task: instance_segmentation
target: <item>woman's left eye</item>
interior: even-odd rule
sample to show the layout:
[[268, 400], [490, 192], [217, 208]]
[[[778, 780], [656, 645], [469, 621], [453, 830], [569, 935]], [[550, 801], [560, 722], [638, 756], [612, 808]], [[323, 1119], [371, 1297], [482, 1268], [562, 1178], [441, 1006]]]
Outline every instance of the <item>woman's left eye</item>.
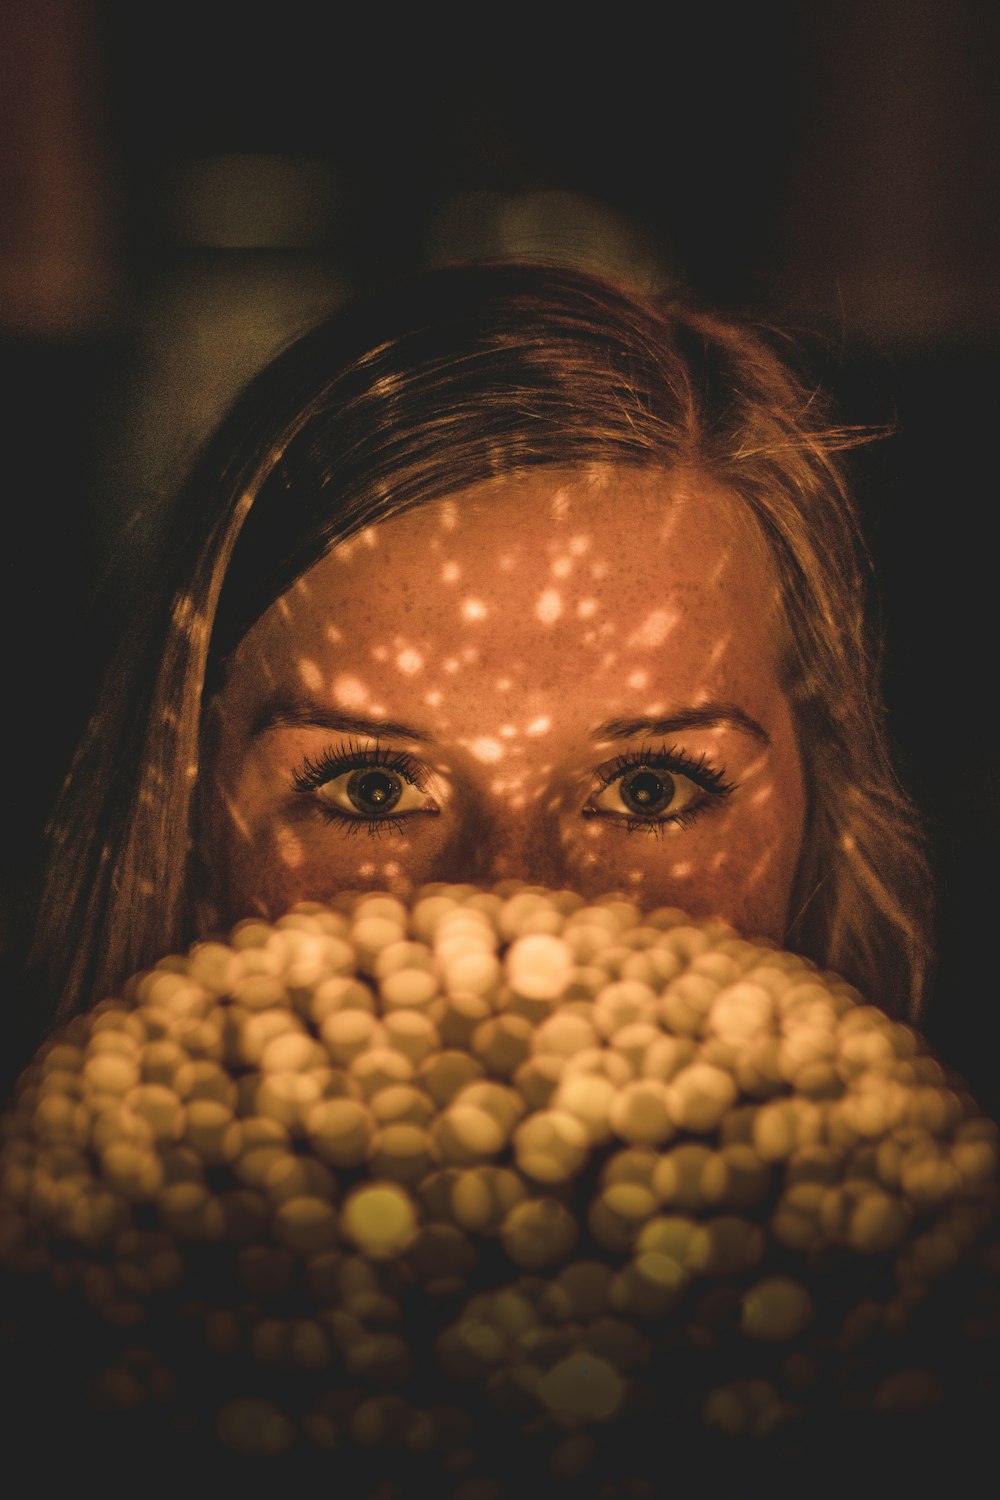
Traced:
[[589, 800], [587, 810], [606, 814], [626, 820], [629, 828], [655, 828], [669, 823], [686, 824], [714, 803], [721, 802], [736, 788], [725, 781], [723, 773], [716, 771], [703, 760], [696, 762], [674, 755], [668, 756], [630, 757], [612, 767], [602, 778], [603, 788]]

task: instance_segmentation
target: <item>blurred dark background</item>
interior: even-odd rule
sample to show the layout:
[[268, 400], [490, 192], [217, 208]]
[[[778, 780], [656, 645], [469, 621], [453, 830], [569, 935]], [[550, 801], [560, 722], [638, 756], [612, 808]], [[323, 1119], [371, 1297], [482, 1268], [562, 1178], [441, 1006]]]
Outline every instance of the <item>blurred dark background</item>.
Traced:
[[341, 4], [186, 5], [180, 1], [0, 0], [0, 352], [4, 469], [3, 625], [6, 644], [4, 891], [15, 891], [80, 722], [93, 668], [84, 627], [96, 586], [123, 547], [141, 584], [143, 528], [231, 391], [297, 330], [350, 295], [415, 267], [467, 255], [534, 250], [757, 314], [799, 331], [843, 421], [893, 425], [893, 435], [856, 453], [852, 466], [876, 563], [892, 726], [905, 776], [927, 816], [940, 880], [940, 969], [925, 1032], [998, 1113], [994, 850], [1000, 834], [1000, 760], [991, 705], [1000, 295], [998, 159], [1000, 6], [974, 0], [855, 0], [649, 6], [643, 13], [540, 6], [352, 10]]

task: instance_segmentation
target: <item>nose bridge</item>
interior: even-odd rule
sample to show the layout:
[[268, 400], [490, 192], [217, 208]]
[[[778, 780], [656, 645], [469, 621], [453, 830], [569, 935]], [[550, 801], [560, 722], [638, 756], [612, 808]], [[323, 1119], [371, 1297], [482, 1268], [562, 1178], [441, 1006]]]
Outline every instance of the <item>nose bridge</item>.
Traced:
[[470, 813], [461, 844], [456, 850], [456, 870], [453, 878], [483, 885], [510, 878], [558, 886], [565, 883], [565, 852], [557, 814], [542, 797], [521, 807], [505, 806], [501, 797], [495, 802], [480, 801]]

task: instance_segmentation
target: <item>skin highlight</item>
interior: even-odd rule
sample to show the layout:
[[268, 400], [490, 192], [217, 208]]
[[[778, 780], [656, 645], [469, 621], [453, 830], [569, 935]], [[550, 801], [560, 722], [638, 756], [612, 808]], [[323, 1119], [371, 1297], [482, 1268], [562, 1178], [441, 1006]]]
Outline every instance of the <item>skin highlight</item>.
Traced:
[[[233, 653], [224, 685], [209, 709], [204, 845], [214, 851], [207, 905], [220, 926], [254, 911], [276, 917], [295, 900], [322, 900], [343, 888], [410, 890], [429, 880], [491, 882], [511, 877], [572, 888], [593, 899], [612, 892], [729, 921], [742, 931], [783, 941], [807, 813], [802, 763], [785, 686], [782, 599], [766, 552], [735, 496], [698, 474], [594, 466], [488, 483], [398, 515], [333, 548], [264, 613]], [[323, 778], [324, 758], [349, 767]]]

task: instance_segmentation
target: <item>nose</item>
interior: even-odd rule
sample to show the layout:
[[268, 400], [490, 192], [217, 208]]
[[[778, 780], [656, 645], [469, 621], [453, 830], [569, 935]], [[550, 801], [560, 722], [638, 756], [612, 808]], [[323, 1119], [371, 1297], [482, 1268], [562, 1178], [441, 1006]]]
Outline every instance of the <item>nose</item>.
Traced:
[[444, 853], [441, 863], [445, 872], [440, 878], [450, 882], [489, 885], [504, 879], [514, 879], [561, 888], [574, 884], [557, 816], [539, 807], [511, 811], [478, 805], [469, 815], [460, 833]]

